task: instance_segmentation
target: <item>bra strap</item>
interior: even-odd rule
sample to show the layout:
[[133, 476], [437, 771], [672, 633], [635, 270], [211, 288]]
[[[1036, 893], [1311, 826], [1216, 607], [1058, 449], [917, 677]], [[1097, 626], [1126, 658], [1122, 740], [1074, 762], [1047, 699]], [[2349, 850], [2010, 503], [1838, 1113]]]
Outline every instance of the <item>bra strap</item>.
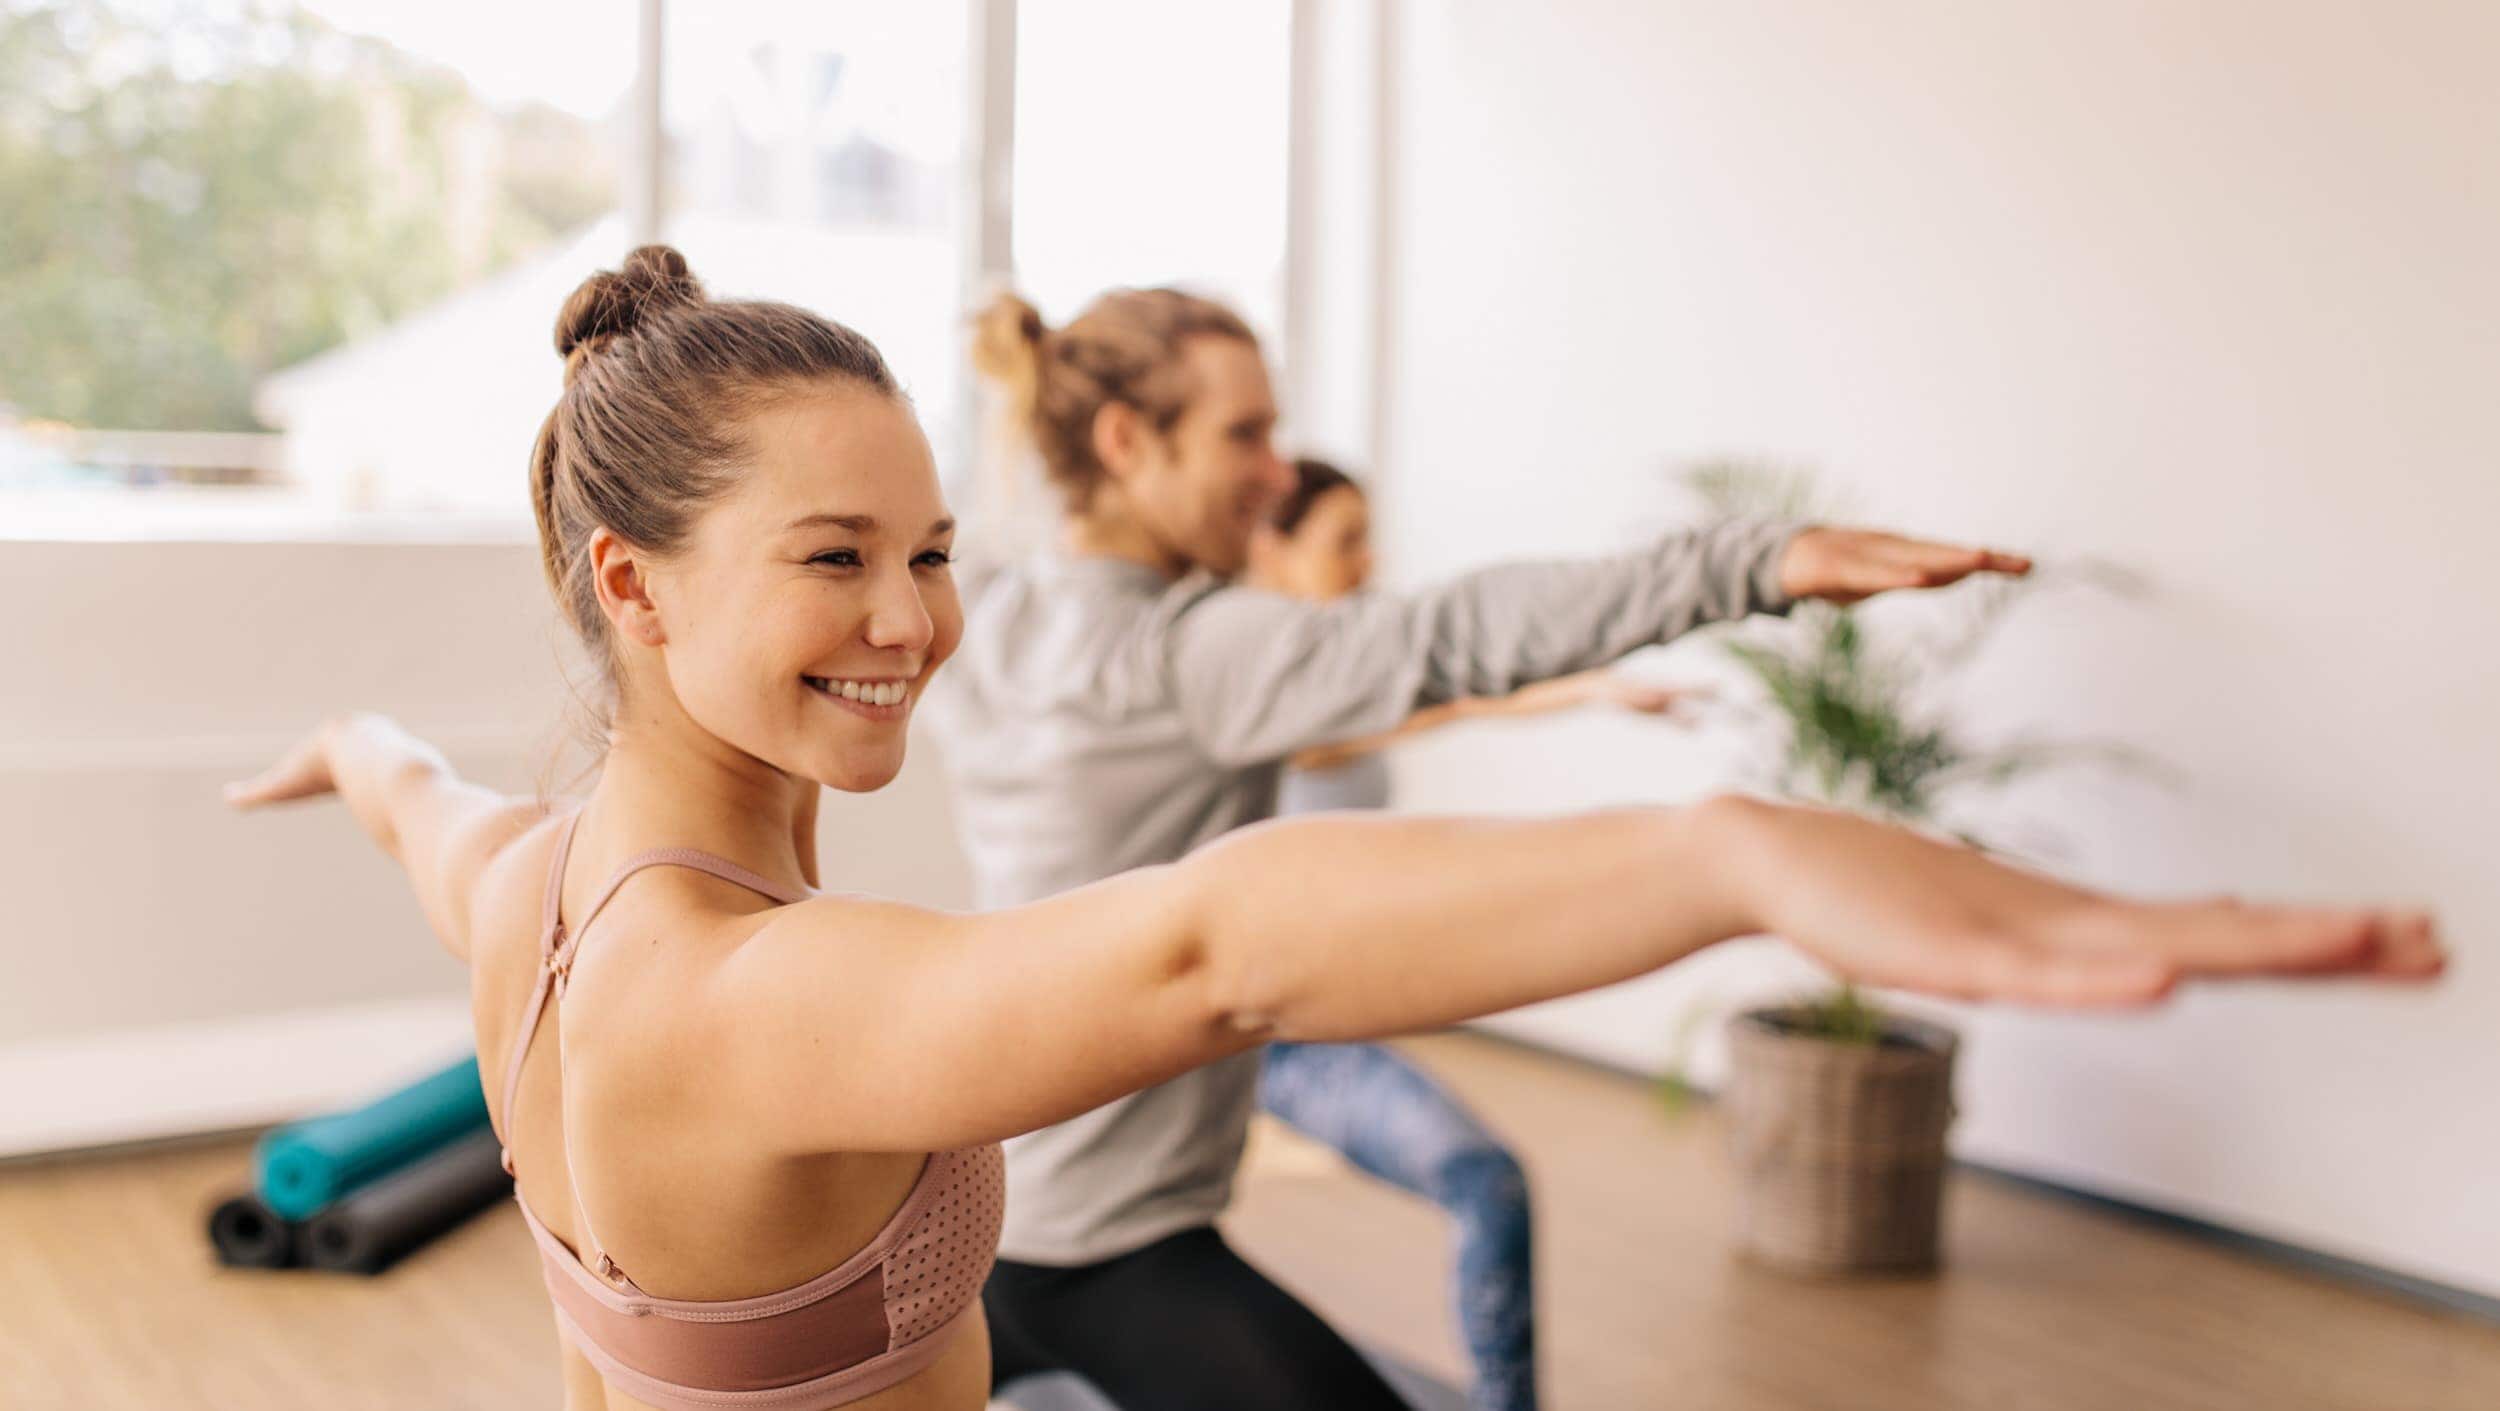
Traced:
[[[551, 869], [540, 940], [540, 963], [529, 1006], [508, 1067], [503, 1107], [506, 1133], [513, 1130], [513, 1113], [523, 1061], [551, 997], [560, 1005], [581, 940], [602, 910], [632, 876], [653, 866], [678, 866], [700, 871], [758, 893], [787, 906], [812, 895], [806, 888], [793, 888], [710, 853], [679, 847], [648, 850], [629, 857], [613, 872], [579, 922], [567, 929], [560, 920], [563, 871], [581, 815], [578, 810], [565, 826]], [[601, 1278], [628, 1291], [640, 1292], [599, 1243], [576, 1188], [573, 1201], [582, 1221], [583, 1243], [592, 1253], [585, 1263]], [[508, 1139], [502, 1149], [503, 1170], [517, 1178]]]
[[566, 863], [582, 816], [579, 809], [562, 825], [549, 870], [538, 947], [540, 958], [536, 980], [507, 1063], [501, 1108], [506, 1136], [502, 1144], [501, 1163], [507, 1175], [516, 1175], [508, 1137], [514, 1129], [515, 1107], [523, 1065], [558, 973], [549, 963], [558, 950], [562, 885]]

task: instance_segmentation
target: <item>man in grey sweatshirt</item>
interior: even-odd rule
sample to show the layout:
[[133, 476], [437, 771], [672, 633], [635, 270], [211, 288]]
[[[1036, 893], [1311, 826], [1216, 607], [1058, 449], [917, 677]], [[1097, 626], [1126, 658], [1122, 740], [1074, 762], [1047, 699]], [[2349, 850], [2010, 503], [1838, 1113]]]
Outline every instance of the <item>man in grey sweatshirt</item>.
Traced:
[[[1047, 555], [965, 576], [968, 633], [935, 700], [981, 908], [1019, 905], [1140, 866], [1171, 862], [1231, 829], [1272, 817], [1283, 763], [1300, 749], [1394, 729], [1418, 708], [1457, 698], [1504, 695], [1526, 684], [1604, 664], [1703, 624], [1787, 606], [1774, 569], [1794, 526], [1734, 522], [1606, 560], [1487, 568], [1426, 592], [1313, 604], [1195, 574], [1172, 582], [1150, 568], [1117, 559]], [[1225, 1206], [1255, 1103], [1256, 1054], [1225, 1061], [1009, 1144], [1011, 1197], [1001, 1253], [1010, 1260], [1057, 1265], [1093, 1263], [1212, 1220]]]
[[[1009, 393], [1063, 502], [1059, 551], [963, 570], [967, 631], [945, 683], [931, 696], [983, 908], [1025, 903], [1135, 868], [1172, 862], [1229, 830], [1272, 817], [1283, 763], [1302, 749], [1392, 730], [1418, 708], [1593, 668], [1706, 623], [1786, 608], [1800, 595], [1839, 598], [2026, 567], [2021, 559], [1874, 534], [1744, 520], [1684, 533], [1612, 558], [1487, 568], [1426, 591], [1312, 602], [1230, 584], [1256, 527], [1293, 481], [1269, 441], [1276, 410], [1254, 337], [1228, 310], [1171, 290], [1108, 294], [1060, 331], [1011, 296], [984, 315], [974, 360]], [[1404, 1404], [1324, 1323], [1225, 1248], [1212, 1223], [1227, 1204], [1256, 1103], [1259, 1055], [1244, 1053], [1007, 1144], [1009, 1198], [1000, 1260], [985, 1293], [998, 1384], [1028, 1371], [1073, 1368], [1132, 1411], [1170, 1406], [1275, 1411]]]
[[[1792, 527], [1742, 522], [1675, 536], [1640, 552], [1588, 562], [1498, 566], [1415, 595], [1372, 595], [1321, 605], [1111, 558], [1051, 554], [964, 575], [969, 629], [935, 706], [982, 908], [1024, 903], [1134, 868], [1173, 861], [1230, 829], [1272, 817], [1283, 762], [1302, 748], [1391, 730], [1419, 707], [1464, 696], [1489, 696], [1607, 662], [1705, 623], [1787, 606], [1775, 569]], [[1363, 1374], [1318, 1320], [1296, 1308], [1255, 1315], [1277, 1292], [1230, 1259], [1211, 1227], [1228, 1202], [1256, 1104], [1260, 1056], [1250, 1052], [1007, 1143], [1010, 1194], [990, 1315], [999, 1376], [1072, 1364], [1136, 1407], [1211, 1403], [1149, 1400], [1147, 1386], [1170, 1387], [1170, 1365], [1130, 1370], [1117, 1355], [1141, 1336], [1139, 1303], [1176, 1322], [1167, 1355], [1222, 1341], [1210, 1324], [1241, 1321], [1270, 1358], [1322, 1378], [1250, 1404], [1369, 1405], [1387, 1389], [1346, 1385]], [[1173, 1300], [1213, 1276], [1220, 1305], [1195, 1311]]]

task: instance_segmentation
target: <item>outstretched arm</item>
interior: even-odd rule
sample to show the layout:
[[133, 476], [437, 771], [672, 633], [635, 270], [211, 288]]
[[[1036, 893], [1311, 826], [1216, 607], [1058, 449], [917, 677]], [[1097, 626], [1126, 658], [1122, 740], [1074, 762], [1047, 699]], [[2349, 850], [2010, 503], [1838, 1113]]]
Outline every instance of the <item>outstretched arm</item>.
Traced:
[[1325, 816], [1246, 828], [1175, 864], [1134, 872], [1013, 910], [969, 916], [829, 897], [766, 914], [687, 1017], [702, 1028], [686, 1050], [714, 1056], [713, 1090], [744, 1106], [755, 1131], [793, 1151], [939, 1149], [1030, 1131], [1271, 1038], [1355, 1039], [1425, 1028], [1620, 981], [1732, 936], [1775, 931], [1853, 979], [1949, 996], [2059, 1005], [2142, 1004], [2163, 997], [2182, 977], [2368, 975], [2426, 979], [2442, 965], [2427, 917], [2381, 911], [2125, 902], [1996, 863], [1971, 850], [1843, 814], [1724, 798], [1681, 810], [1638, 809], [1532, 822]]
[[466, 961], [469, 953], [470, 898], [488, 862], [545, 814], [538, 801], [509, 797], [458, 778], [440, 752], [381, 715], [359, 714], [328, 721], [262, 774], [227, 786], [225, 797], [234, 807], [247, 808], [337, 793], [374, 843], [404, 867], [427, 919], [450, 953]]
[[1166, 645], [1167, 672], [1180, 715], [1209, 759], [1241, 766], [1286, 758], [1303, 749], [1392, 731], [1417, 709], [1464, 698], [1504, 696], [1529, 684], [1603, 665], [1706, 624], [1760, 611], [1781, 611], [1802, 597], [1850, 601], [1887, 590], [1943, 585], [1978, 572], [2023, 573], [2027, 559], [1871, 532], [1738, 520], [1672, 535], [1641, 551], [1585, 561], [1501, 564], [1410, 595], [1360, 595], [1321, 605], [1241, 587], [1214, 587], [1175, 611]]
[[1501, 697], [1471, 697], [1417, 710], [1392, 730], [1306, 749], [1293, 757], [1292, 764], [1302, 770], [1334, 769], [1460, 721], [1532, 717], [1610, 701], [1636, 713], [1678, 719], [1680, 705], [1707, 693], [1663, 686], [1638, 680], [1609, 668], [1599, 668], [1539, 682]]

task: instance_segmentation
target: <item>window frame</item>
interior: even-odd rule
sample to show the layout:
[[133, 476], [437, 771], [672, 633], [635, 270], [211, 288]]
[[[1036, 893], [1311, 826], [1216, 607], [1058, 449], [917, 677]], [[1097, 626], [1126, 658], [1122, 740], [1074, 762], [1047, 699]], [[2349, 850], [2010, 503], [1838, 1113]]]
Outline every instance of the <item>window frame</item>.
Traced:
[[[72, 489], [54, 506], [30, 495], [25, 512], [0, 519], [0, 542], [413, 542], [468, 544], [528, 541], [535, 535], [528, 521], [485, 512], [394, 509], [361, 510], [299, 503], [214, 503], [191, 497], [137, 506], [117, 496], [110, 514], [79, 515]], [[955, 226], [962, 267], [954, 317], [959, 323], [989, 294], [1014, 282], [1012, 175], [1014, 170], [1018, 0], [956, 0], [967, 7], [967, 80], [962, 98], [971, 151], [962, 171]], [[1310, 127], [1315, 38], [1343, 25], [1320, 16], [1318, 0], [1290, 0], [1292, 38], [1288, 52], [1288, 167], [1282, 327], [1274, 350], [1282, 387], [1294, 388], [1304, 359], [1301, 341], [1311, 324], [1310, 170], [1317, 159]], [[637, 51], [619, 196], [629, 238], [635, 245], [658, 240], [665, 223], [668, 179], [663, 97], [665, 0], [634, 0]], [[976, 446], [976, 413], [967, 397], [952, 412], [948, 439], [961, 446]]]

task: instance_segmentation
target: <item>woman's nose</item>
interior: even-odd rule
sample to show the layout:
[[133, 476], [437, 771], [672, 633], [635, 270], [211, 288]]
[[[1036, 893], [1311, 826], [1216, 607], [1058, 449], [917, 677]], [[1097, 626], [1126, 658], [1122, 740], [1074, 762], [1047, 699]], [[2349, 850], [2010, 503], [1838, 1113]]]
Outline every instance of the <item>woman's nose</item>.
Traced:
[[918, 583], [907, 573], [884, 579], [871, 603], [866, 626], [866, 639], [871, 646], [917, 652], [926, 649], [935, 634], [933, 620], [922, 598]]

